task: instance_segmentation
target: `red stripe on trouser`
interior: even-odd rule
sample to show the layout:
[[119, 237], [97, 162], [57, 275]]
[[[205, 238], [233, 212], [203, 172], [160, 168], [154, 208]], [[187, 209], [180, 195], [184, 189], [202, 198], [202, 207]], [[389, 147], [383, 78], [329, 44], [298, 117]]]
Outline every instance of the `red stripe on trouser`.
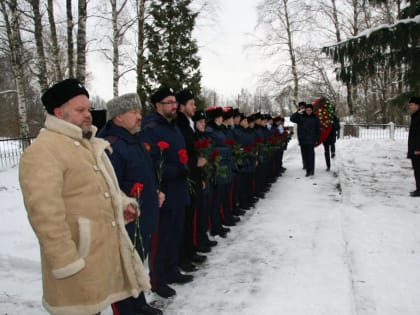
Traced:
[[[208, 202], [209, 200], [210, 206], [210, 211], [213, 211], [212, 208], [214, 200], [214, 196], [213, 192], [210, 196]], [[208, 227], [211, 232], [212, 228], [211, 216], [209, 212], [208, 223]]]
[[234, 183], [234, 179], [232, 179], [230, 189], [229, 201], [230, 207], [230, 212], [233, 212], [234, 207], [233, 202], [234, 189], [235, 187]]
[[157, 253], [158, 247], [159, 238], [158, 236], [159, 228], [158, 231], [154, 232], [152, 235], [151, 239], [151, 243], [149, 257], [149, 266], [151, 282], [152, 287], [155, 287], [157, 284], [154, 282], [156, 281], [154, 277], [154, 264]]
[[111, 304], [112, 312], [113, 310], [113, 315], [120, 315], [120, 314], [115, 303]]
[[196, 246], [197, 246], [198, 241], [197, 240], [197, 228], [198, 224], [197, 219], [197, 208], [194, 208], [193, 219], [193, 245]]
[[220, 205], [219, 208], [219, 212], [221, 216], [222, 222], [225, 218], [224, 211], [224, 209], [223, 205]]

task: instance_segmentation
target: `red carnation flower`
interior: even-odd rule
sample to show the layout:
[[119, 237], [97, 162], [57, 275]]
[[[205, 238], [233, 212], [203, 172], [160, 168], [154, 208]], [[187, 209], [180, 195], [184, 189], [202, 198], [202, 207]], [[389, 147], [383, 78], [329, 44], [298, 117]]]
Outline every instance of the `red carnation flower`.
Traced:
[[233, 139], [226, 139], [225, 142], [225, 144], [231, 146], [235, 145], [235, 140]]
[[169, 143], [165, 141], [159, 141], [158, 143], [157, 141], [157, 146], [158, 146], [160, 150], [165, 150], [169, 148]]
[[137, 199], [139, 199], [144, 187], [145, 186], [142, 183], [138, 182], [135, 183], [134, 183], [130, 191], [130, 195], [136, 198]]
[[219, 156], [220, 152], [217, 150], [213, 150], [211, 153], [210, 160], [213, 162], [217, 160], [215, 159]]
[[180, 160], [180, 161], [182, 164], [186, 164], [188, 161], [188, 155], [186, 150], [185, 149], [182, 149], [178, 150], [178, 152]]

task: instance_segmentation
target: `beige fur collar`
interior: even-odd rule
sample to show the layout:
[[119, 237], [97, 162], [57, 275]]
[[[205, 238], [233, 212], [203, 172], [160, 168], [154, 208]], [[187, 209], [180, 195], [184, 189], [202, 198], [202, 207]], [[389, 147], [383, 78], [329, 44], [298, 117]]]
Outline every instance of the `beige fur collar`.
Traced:
[[[49, 130], [59, 133], [78, 140], [82, 140], [83, 139], [82, 130], [81, 128], [75, 125], [58, 118], [52, 115], [48, 114], [46, 116], [45, 127]], [[93, 136], [97, 133], [97, 129], [96, 127], [92, 125], [91, 128], [92, 134]]]

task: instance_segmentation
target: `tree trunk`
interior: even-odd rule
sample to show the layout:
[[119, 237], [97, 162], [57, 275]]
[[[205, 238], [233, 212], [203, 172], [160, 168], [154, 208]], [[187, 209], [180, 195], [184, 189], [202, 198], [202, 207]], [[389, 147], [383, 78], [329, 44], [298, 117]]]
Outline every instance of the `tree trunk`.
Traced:
[[284, 14], [286, 26], [287, 37], [287, 41], [288, 49], [291, 65], [292, 76], [294, 84], [293, 91], [293, 95], [296, 100], [298, 99], [299, 93], [299, 81], [298, 77], [296, 59], [295, 50], [293, 45], [292, 30], [291, 25], [289, 19], [288, 5], [288, 1], [287, 0], [283, 0], [284, 10]]
[[145, 97], [144, 87], [145, 83], [144, 72], [144, 56], [145, 34], [144, 30], [145, 16], [145, 0], [138, 0], [138, 30], [137, 47], [138, 45], [137, 58], [137, 70], [136, 68], [137, 76], [137, 93], [140, 97], [143, 103], [145, 103]]
[[43, 42], [43, 33], [42, 20], [39, 8], [39, 0], [30, 0], [29, 2], [32, 8], [34, 16], [34, 33], [37, 52], [38, 58], [37, 62], [38, 68], [38, 75], [37, 73], [39, 83], [42, 91], [46, 90], [48, 86], [47, 79], [47, 68]]
[[76, 78], [80, 80], [84, 85], [86, 76], [86, 32], [87, 10], [87, 0], [79, 0], [78, 5], [78, 22], [77, 45], [77, 59]]
[[119, 86], [119, 41], [118, 20], [117, 5], [116, 0], [110, 0], [111, 7], [112, 13], [112, 20], [113, 38], [112, 36], [113, 52], [112, 62], [113, 70], [113, 96], [115, 97], [119, 95], [118, 84]]
[[68, 76], [71, 78], [75, 77], [74, 76], [74, 53], [73, 32], [73, 25], [72, 4], [72, 0], [66, 0], [66, 4], [67, 24], [67, 64]]
[[[336, 0], [331, 0], [332, 8], [333, 12], [332, 13], [333, 22], [335, 29], [336, 39], [337, 43], [341, 42], [341, 36], [340, 25], [338, 17], [338, 13], [336, 5]], [[351, 84], [348, 82], [346, 83], [347, 101], [347, 105], [348, 113], [350, 116], [354, 114], [353, 102], [352, 93], [352, 88]], [[340, 66], [342, 71], [344, 70], [345, 64], [344, 57], [340, 57]]]
[[[5, 26], [7, 34], [7, 38], [10, 51], [10, 58], [12, 66], [12, 70], [15, 78], [17, 91], [18, 103], [19, 131], [20, 137], [25, 138], [29, 137], [29, 126], [27, 120], [27, 115], [23, 80], [24, 76], [24, 70], [22, 62], [22, 46], [23, 46], [20, 34], [20, 28], [19, 13], [17, 7], [17, 0], [11, 0], [7, 2], [8, 8], [6, 6], [6, 1], [0, 1], [1, 9], [4, 19]], [[27, 139], [22, 142], [23, 149], [25, 148], [31, 143]], [[8, 9], [10, 9], [10, 16], [9, 18]]]
[[56, 28], [54, 16], [54, 11], [53, 0], [48, 0], [48, 18], [50, 26], [51, 38], [52, 51], [52, 55], [54, 70], [54, 81], [57, 82], [63, 80], [63, 75], [61, 69], [60, 62], [60, 58], [59, 56], [60, 52], [59, 48], [58, 43]]

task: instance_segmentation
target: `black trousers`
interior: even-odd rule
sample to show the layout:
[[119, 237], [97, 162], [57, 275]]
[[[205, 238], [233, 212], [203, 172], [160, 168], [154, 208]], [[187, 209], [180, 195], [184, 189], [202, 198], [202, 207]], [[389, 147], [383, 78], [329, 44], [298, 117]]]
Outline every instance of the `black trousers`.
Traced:
[[304, 150], [302, 144], [299, 144], [301, 153], [302, 161], [303, 170], [304, 169], [306, 169], [305, 159], [304, 154]]
[[307, 145], [301, 144], [301, 148], [303, 156], [305, 167], [306, 165], [306, 172], [312, 174], [314, 173], [315, 160], [315, 156], [314, 145]]
[[417, 155], [411, 158], [412, 162], [412, 166], [414, 171], [414, 175], [416, 184], [416, 190], [419, 191], [420, 191], [420, 155]]
[[[139, 311], [142, 306], [146, 304], [144, 292], [141, 292], [137, 298], [129, 297], [123, 300], [117, 302], [112, 305], [113, 314], [124, 315], [130, 315], [135, 314]], [[150, 249], [151, 241], [151, 234], [145, 233], [141, 228], [140, 230], [142, 245], [139, 239], [136, 240], [136, 249], [139, 255], [143, 262], [144, 262], [149, 253]], [[133, 243], [134, 243], [135, 229], [135, 223], [133, 222], [125, 226], [127, 231]]]
[[329, 144], [324, 142], [323, 144], [324, 148], [324, 153], [326, 165], [328, 169], [330, 168], [331, 164], [331, 154], [335, 153], [335, 145], [333, 144]]

